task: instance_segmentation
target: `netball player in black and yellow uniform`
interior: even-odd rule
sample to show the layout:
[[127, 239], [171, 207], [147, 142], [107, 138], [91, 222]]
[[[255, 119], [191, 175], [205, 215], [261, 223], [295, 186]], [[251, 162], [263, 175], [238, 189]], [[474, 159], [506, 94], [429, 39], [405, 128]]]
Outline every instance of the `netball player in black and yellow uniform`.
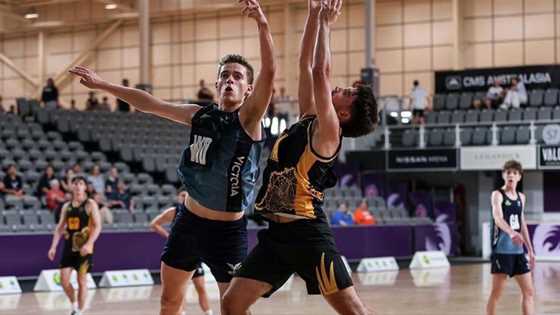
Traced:
[[[336, 177], [332, 170], [341, 146], [342, 136], [357, 137], [372, 132], [377, 121], [377, 105], [370, 87], [330, 89], [330, 58], [329, 37], [330, 27], [340, 13], [341, 0], [319, 1], [309, 0], [309, 12], [303, 37], [300, 60], [300, 77], [299, 96], [301, 119], [282, 134], [275, 143], [263, 176], [263, 185], [257, 198], [255, 212], [264, 215], [270, 223], [268, 229], [259, 232], [257, 245], [242, 264], [224, 297], [222, 315], [246, 314], [249, 307], [261, 296], [268, 296], [281, 287], [292, 274], [296, 273], [305, 281], [309, 294], [322, 294], [331, 306], [340, 314], [368, 314], [367, 310], [355, 292], [351, 278], [337, 249], [322, 206], [325, 190], [336, 185]], [[313, 61], [313, 50], [316, 42], [315, 56]]]
[[[72, 305], [72, 311], [71, 315], [80, 315], [84, 307], [87, 291], [87, 275], [91, 270], [94, 245], [101, 231], [101, 221], [98, 206], [93, 200], [88, 198], [86, 193], [87, 183], [85, 177], [77, 176], [72, 179], [72, 200], [62, 207], [59, 223], [55, 229], [51, 246], [48, 252], [48, 256], [51, 261], [55, 258], [56, 250], [60, 239], [63, 235], [65, 241], [60, 266], [61, 284]], [[74, 290], [70, 282], [70, 277], [73, 269], [77, 271], [78, 289], [78, 303], [76, 303], [76, 298]]]

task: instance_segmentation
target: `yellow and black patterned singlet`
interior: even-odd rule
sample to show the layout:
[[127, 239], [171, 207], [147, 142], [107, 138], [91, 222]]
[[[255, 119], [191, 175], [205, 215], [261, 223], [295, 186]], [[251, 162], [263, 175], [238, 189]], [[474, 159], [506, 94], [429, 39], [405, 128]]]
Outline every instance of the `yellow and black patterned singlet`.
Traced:
[[303, 118], [281, 134], [274, 145], [263, 176], [263, 185], [260, 189], [255, 207], [256, 212], [273, 214], [292, 218], [315, 219], [320, 212], [324, 197], [323, 190], [335, 186], [337, 178], [332, 170], [341, 145], [332, 157], [322, 157], [312, 149], [312, 129], [316, 116], [308, 116]]
[[88, 199], [75, 208], [71, 202], [66, 209], [66, 230], [64, 234], [66, 242], [66, 246], [71, 249], [72, 252], [79, 252], [81, 248], [87, 241], [89, 237], [89, 230], [90, 216], [85, 208]]

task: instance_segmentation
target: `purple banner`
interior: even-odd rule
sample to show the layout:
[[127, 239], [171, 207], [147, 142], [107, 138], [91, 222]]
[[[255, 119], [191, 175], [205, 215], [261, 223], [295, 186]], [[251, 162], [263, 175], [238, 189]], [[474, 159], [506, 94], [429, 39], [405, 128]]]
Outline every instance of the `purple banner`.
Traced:
[[537, 225], [528, 225], [529, 232], [533, 245], [536, 256], [543, 257], [560, 257], [560, 225], [546, 224], [541, 224]]
[[[399, 257], [410, 257], [417, 250], [454, 248], [456, 242], [452, 232], [454, 227], [446, 229], [447, 225], [443, 224], [433, 226], [367, 226], [333, 227], [333, 232], [337, 246], [341, 254], [352, 260], [368, 257], [394, 256]], [[99, 273], [107, 270], [132, 269], [145, 268], [152, 270], [160, 270], [160, 257], [165, 240], [155, 233], [147, 232], [134, 232], [126, 233], [106, 232], [101, 234], [96, 244], [93, 265], [93, 272]], [[0, 260], [0, 276], [38, 276], [41, 270], [58, 268], [62, 247], [61, 243], [54, 262], [47, 260], [47, 253], [53, 235], [47, 234], [35, 234], [33, 235], [0, 235], [0, 246], [2, 253]], [[249, 250], [253, 248], [257, 242], [256, 234], [259, 230], [250, 229], [248, 235]], [[445, 252], [455, 253], [451, 250]]]
[[439, 223], [431, 225], [415, 226], [414, 231], [415, 242], [414, 251], [442, 251], [446, 253], [446, 255], [452, 256], [457, 254], [458, 250], [458, 232], [455, 224], [450, 224]]

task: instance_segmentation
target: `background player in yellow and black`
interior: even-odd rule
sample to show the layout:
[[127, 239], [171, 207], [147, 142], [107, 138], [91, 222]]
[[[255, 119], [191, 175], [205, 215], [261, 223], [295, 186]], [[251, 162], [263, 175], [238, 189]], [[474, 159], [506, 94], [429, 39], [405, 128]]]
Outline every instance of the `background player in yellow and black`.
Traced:
[[301, 119], [282, 134], [273, 147], [263, 179], [263, 185], [257, 198], [255, 212], [264, 215], [270, 222], [269, 229], [259, 231], [259, 243], [242, 264], [224, 297], [222, 315], [246, 314], [249, 307], [261, 296], [268, 296], [281, 287], [290, 276], [296, 272], [305, 281], [309, 294], [322, 294], [329, 304], [340, 314], [367, 314], [368, 311], [357, 295], [350, 276], [337, 249], [325, 214], [321, 208], [324, 196], [323, 191], [335, 185], [337, 179], [332, 169], [340, 149], [342, 137], [358, 137], [371, 132], [374, 128], [378, 117], [376, 101], [370, 88], [363, 86], [355, 88], [331, 88], [329, 76], [331, 70], [329, 39], [330, 27], [340, 14], [342, 0], [317, 1], [308, 0], [309, 12], [301, 45], [299, 96]]
[[[87, 183], [86, 179], [80, 175], [72, 179], [72, 200], [64, 205], [62, 208], [59, 222], [55, 228], [52, 243], [47, 255], [51, 261], [55, 258], [57, 247], [61, 237], [64, 237], [64, 244], [62, 256], [60, 264], [61, 284], [72, 305], [72, 311], [71, 315], [80, 315], [84, 308], [87, 292], [87, 273], [91, 272], [92, 264], [92, 257], [94, 249], [94, 244], [98, 237], [101, 231], [101, 221], [98, 206], [95, 201], [89, 199], [86, 193]], [[75, 291], [70, 282], [70, 277], [73, 269], [77, 271], [78, 289], [78, 298], [76, 302]]]

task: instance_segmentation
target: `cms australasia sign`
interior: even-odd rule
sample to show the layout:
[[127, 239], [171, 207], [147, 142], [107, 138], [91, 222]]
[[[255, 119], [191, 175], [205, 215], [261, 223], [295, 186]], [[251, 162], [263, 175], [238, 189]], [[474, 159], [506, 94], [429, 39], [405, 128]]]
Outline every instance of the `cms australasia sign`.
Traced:
[[531, 66], [500, 68], [478, 69], [473, 69], [461, 71], [441, 71], [435, 73], [436, 89], [436, 93], [448, 93], [468, 91], [485, 91], [497, 81], [504, 85], [510, 85], [513, 78], [520, 78], [526, 86], [531, 89], [539, 88], [544, 89], [551, 87], [560, 87], [560, 66], [552, 65], [548, 66]]
[[539, 156], [540, 154], [539, 163], [539, 168], [560, 168], [560, 146], [556, 145], [557, 146], [541, 146], [539, 150]]

